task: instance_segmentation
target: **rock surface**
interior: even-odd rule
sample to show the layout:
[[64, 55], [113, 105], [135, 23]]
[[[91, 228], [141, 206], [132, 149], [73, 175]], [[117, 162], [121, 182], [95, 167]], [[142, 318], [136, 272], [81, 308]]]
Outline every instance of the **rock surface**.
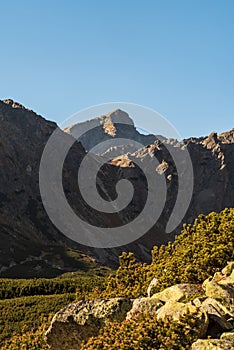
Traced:
[[52, 350], [79, 350], [81, 345], [82, 341], [86, 341], [89, 337], [97, 335], [101, 327], [109, 321], [115, 320], [122, 321], [124, 320], [128, 311], [131, 308], [132, 304], [131, 300], [120, 298], [113, 298], [113, 299], [89, 301], [80, 301], [77, 303], [71, 304], [57, 313], [56, 314], [53, 319], [50, 327], [46, 333], [46, 340]]
[[155, 298], [145, 297], [141, 297], [143, 298], [138, 298], [134, 300], [131, 310], [127, 313], [126, 319], [130, 319], [138, 314], [146, 312], [149, 313], [156, 313], [156, 311], [160, 309], [163, 305], [163, 303], [159, 300]]
[[227, 340], [223, 339], [208, 339], [204, 340], [199, 340], [192, 344], [191, 350], [232, 350], [234, 349], [234, 345], [232, 341]]
[[194, 298], [200, 291], [200, 287], [199, 285], [187, 284], [178, 284], [167, 288], [161, 292], [155, 294], [154, 293], [152, 297], [164, 302], [171, 301], [176, 301], [181, 302], [185, 301], [188, 297], [190, 297], [194, 295]]
[[189, 313], [191, 315], [192, 315], [198, 320], [197, 325], [197, 329], [196, 329], [198, 333], [201, 338], [205, 336], [206, 334], [209, 322], [208, 316], [205, 310], [201, 308], [200, 309], [189, 303], [186, 304], [178, 302], [171, 300], [173, 301], [169, 301], [156, 312], [158, 319], [166, 320], [167, 319], [172, 319], [173, 321], [177, 321], [183, 316]]
[[[209, 278], [203, 282], [203, 289], [204, 289], [207, 296], [214, 299], [218, 300], [224, 305], [228, 304], [229, 305], [233, 303], [234, 297], [234, 282], [233, 284], [234, 278], [234, 266], [230, 262], [224, 270], [223, 268], [222, 272], [217, 273], [211, 278]], [[234, 313], [234, 304], [232, 308], [231, 307], [231, 312]]]

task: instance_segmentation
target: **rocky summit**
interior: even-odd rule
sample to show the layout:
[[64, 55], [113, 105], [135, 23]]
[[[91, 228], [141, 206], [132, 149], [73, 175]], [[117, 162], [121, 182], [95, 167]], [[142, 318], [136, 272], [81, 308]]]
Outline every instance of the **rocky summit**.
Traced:
[[[154, 155], [160, 163], [156, 170], [159, 176], [164, 176], [166, 180], [167, 194], [165, 207], [158, 221], [144, 236], [125, 246], [105, 249], [88, 247], [69, 240], [51, 222], [43, 206], [39, 188], [39, 166], [43, 150], [50, 136], [57, 127], [55, 123], [47, 120], [12, 100], [0, 101], [0, 235], [1, 242], [0, 267], [0, 276], [13, 277], [55, 276], [67, 271], [84, 270], [99, 263], [116, 267], [121, 251], [132, 251], [140, 261], [150, 261], [150, 251], [154, 245], [160, 245], [174, 239], [175, 235], [179, 233], [183, 222], [190, 223], [201, 213], [206, 214], [212, 211], [220, 211], [227, 207], [234, 207], [234, 129], [219, 135], [213, 132], [208, 137], [190, 138], [181, 142], [152, 135], [142, 135], [136, 128], [126, 112], [119, 110], [114, 111], [93, 121], [74, 125], [61, 132], [66, 138], [71, 138], [74, 143], [64, 163], [63, 176], [64, 191], [68, 202], [76, 214], [93, 225], [104, 227], [118, 227], [135, 219], [143, 209], [147, 196], [147, 186], [145, 176], [136, 164], [137, 160], [149, 165]], [[102, 162], [106, 157], [110, 160], [103, 165], [98, 175], [97, 186], [103, 198], [110, 201], [115, 199], [116, 195], [115, 187], [119, 180], [125, 178], [132, 182], [134, 190], [133, 199], [125, 209], [118, 213], [103, 213], [91, 208], [84, 202], [77, 185], [77, 171], [86, 153], [99, 143], [121, 138], [133, 139], [132, 143], [97, 149], [93, 156], [95, 162]], [[174, 206], [178, 191], [178, 178], [177, 167], [169, 153], [182, 154], [185, 148], [189, 151], [194, 169], [194, 189], [191, 203], [182, 223], [170, 234], [165, 234], [166, 225]], [[89, 130], [92, 123], [97, 124], [98, 119], [98, 127], [91, 133], [87, 131], [76, 143], [73, 137], [77, 130]], [[121, 117], [127, 124], [115, 123], [116, 116]], [[140, 142], [142, 147], [136, 150], [133, 146], [134, 142]], [[87, 185], [90, 180], [87, 174]]]

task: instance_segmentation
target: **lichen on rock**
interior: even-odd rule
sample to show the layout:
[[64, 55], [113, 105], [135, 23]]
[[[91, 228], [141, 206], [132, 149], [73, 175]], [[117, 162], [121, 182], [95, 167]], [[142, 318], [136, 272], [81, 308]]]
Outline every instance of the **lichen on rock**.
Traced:
[[57, 313], [54, 317], [49, 328], [46, 333], [46, 340], [52, 350], [79, 350], [82, 342], [88, 340], [89, 337], [97, 335], [101, 327], [102, 327], [109, 321], [117, 320], [118, 321], [123, 321], [132, 305], [132, 300], [121, 298], [111, 298], [113, 299], [85, 301], [81, 301], [69, 305]]

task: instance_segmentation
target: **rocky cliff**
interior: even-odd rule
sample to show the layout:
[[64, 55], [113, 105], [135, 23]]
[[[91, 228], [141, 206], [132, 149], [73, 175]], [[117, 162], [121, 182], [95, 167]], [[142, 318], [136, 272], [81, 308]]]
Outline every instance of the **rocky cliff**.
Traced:
[[[53, 276], [68, 270], [84, 268], [86, 263], [93, 265], [92, 259], [84, 256], [83, 252], [77, 250], [77, 246], [73, 244], [56, 230], [47, 216], [42, 203], [39, 188], [39, 165], [43, 149], [49, 137], [56, 128], [56, 124], [46, 120], [32, 111], [11, 100], [0, 101], [0, 238], [1, 242], [0, 267], [0, 276], [27, 277], [34, 276]], [[77, 142], [76, 149], [76, 159], [84, 154], [84, 148]], [[70, 256], [76, 254], [75, 260]]]
[[[159, 139], [152, 135], [140, 135], [132, 122], [126, 127], [115, 124], [115, 115], [120, 114], [125, 118], [129, 118], [125, 112], [118, 110], [99, 118], [100, 125], [92, 135], [86, 133], [71, 149], [64, 164], [63, 179], [64, 190], [69, 204], [80, 217], [98, 226], [106, 227], [119, 226], [134, 219], [142, 211], [147, 195], [147, 186], [144, 174], [135, 164], [137, 158], [146, 163], [151, 162], [153, 156], [156, 156], [160, 164], [157, 170], [159, 175], [166, 177], [167, 191], [167, 202], [158, 223], [141, 238], [126, 246], [112, 249], [96, 249], [80, 245], [63, 236], [51, 222], [46, 213], [41, 200], [39, 186], [39, 166], [42, 153], [48, 139], [57, 126], [12, 100], [0, 101], [0, 237], [1, 241], [0, 268], [0, 276], [38, 276], [59, 274], [64, 271], [86, 267], [95, 263], [88, 255], [105, 264], [116, 265], [122, 251], [131, 250], [141, 260], [149, 260], [151, 247], [156, 244], [161, 244], [173, 239], [174, 235], [179, 232], [180, 226], [170, 236], [164, 233], [167, 221], [173, 208], [178, 190], [178, 176], [176, 167], [170, 155], [170, 148], [179, 153], [184, 151], [184, 143], [190, 154], [194, 170], [194, 190], [191, 203], [183, 222], [190, 222], [200, 213], [206, 214], [211, 211], [219, 211], [226, 207], [234, 207], [234, 130], [218, 135], [214, 133], [207, 137], [186, 139], [183, 144], [175, 140]], [[99, 191], [103, 197], [110, 200], [116, 198], [115, 185], [119, 179], [126, 178], [132, 182], [134, 189], [134, 197], [126, 210], [115, 214], [104, 214], [89, 208], [80, 195], [77, 185], [77, 170], [86, 152], [99, 142], [120, 137], [127, 138], [142, 143], [144, 147], [137, 150], [133, 149], [131, 144], [119, 145], [113, 149], [99, 149], [93, 160], [99, 163], [106, 153], [114, 159], [103, 166], [98, 176]], [[65, 130], [67, 137], [72, 137], [75, 128], [86, 128], [85, 124], [73, 126]]]

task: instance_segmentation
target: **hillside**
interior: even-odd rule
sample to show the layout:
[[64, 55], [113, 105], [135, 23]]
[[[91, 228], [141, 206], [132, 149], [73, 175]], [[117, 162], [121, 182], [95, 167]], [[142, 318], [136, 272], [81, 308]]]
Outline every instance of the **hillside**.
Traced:
[[[169, 235], [164, 234], [166, 224], [174, 205], [178, 190], [178, 176], [176, 167], [168, 152], [171, 148], [179, 154], [183, 151], [183, 145], [175, 140], [157, 139], [152, 135], [141, 135], [132, 124], [126, 128], [114, 123], [116, 113], [129, 118], [125, 112], [117, 110], [99, 118], [101, 122], [96, 135], [93, 133], [91, 138], [85, 135], [83, 140], [84, 146], [79, 142], [75, 142], [66, 159], [63, 172], [64, 188], [67, 199], [74, 211], [82, 218], [98, 226], [106, 227], [119, 226], [134, 219], [143, 209], [147, 194], [147, 189], [144, 176], [138, 167], [131, 165], [139, 158], [147, 164], [155, 154], [160, 163], [159, 175], [165, 176], [167, 185], [167, 203], [157, 224], [142, 237], [132, 243], [122, 247], [110, 249], [92, 248], [75, 243], [61, 234], [51, 222], [46, 213], [41, 200], [38, 182], [38, 171], [41, 157], [45, 144], [57, 125], [45, 119], [12, 100], [0, 101], [0, 237], [1, 241], [0, 276], [7, 277], [52, 277], [67, 271], [88, 270], [102, 264], [117, 266], [119, 255], [124, 251], [132, 251], [140, 261], [150, 261], [151, 257], [150, 251], [154, 245], [159, 245], [174, 239], [174, 236], [180, 232], [181, 225]], [[195, 217], [201, 213], [207, 214], [212, 211], [219, 211], [225, 208], [234, 206], [234, 128], [230, 131], [219, 135], [213, 133], [207, 137], [191, 138], [183, 141], [190, 154], [194, 170], [194, 190], [192, 200], [183, 222], [191, 223]], [[133, 199], [126, 209], [117, 214], [105, 214], [92, 209], [82, 200], [77, 184], [77, 170], [87, 150], [93, 147], [94, 143], [116, 137], [125, 137], [144, 143], [145, 147], [133, 151], [130, 145], [121, 145], [114, 149], [101, 149], [98, 155], [94, 155], [94, 162], [101, 162], [106, 152], [113, 157], [112, 161], [104, 165], [99, 176], [99, 189], [105, 199], [105, 194], [112, 200], [116, 194], [114, 186], [119, 179], [126, 178], [132, 182], [135, 191]], [[64, 137], [72, 138], [71, 131], [82, 126], [76, 125], [67, 129]]]
[[0, 280], [1, 299], [0, 304], [0, 345], [2, 350], [47, 350], [73, 349], [80, 350], [107, 350], [111, 349], [136, 350], [149, 349], [181, 350], [185, 349], [200, 350], [232, 350], [234, 345], [234, 336], [233, 332], [234, 316], [234, 209], [226, 209], [219, 213], [211, 213], [207, 216], [201, 215], [190, 225], [186, 225], [173, 244], [152, 248], [152, 264], [143, 264], [137, 261], [132, 253], [123, 253], [119, 259], [120, 265], [117, 271], [107, 277], [68, 277], [51, 279], [13, 280]]

